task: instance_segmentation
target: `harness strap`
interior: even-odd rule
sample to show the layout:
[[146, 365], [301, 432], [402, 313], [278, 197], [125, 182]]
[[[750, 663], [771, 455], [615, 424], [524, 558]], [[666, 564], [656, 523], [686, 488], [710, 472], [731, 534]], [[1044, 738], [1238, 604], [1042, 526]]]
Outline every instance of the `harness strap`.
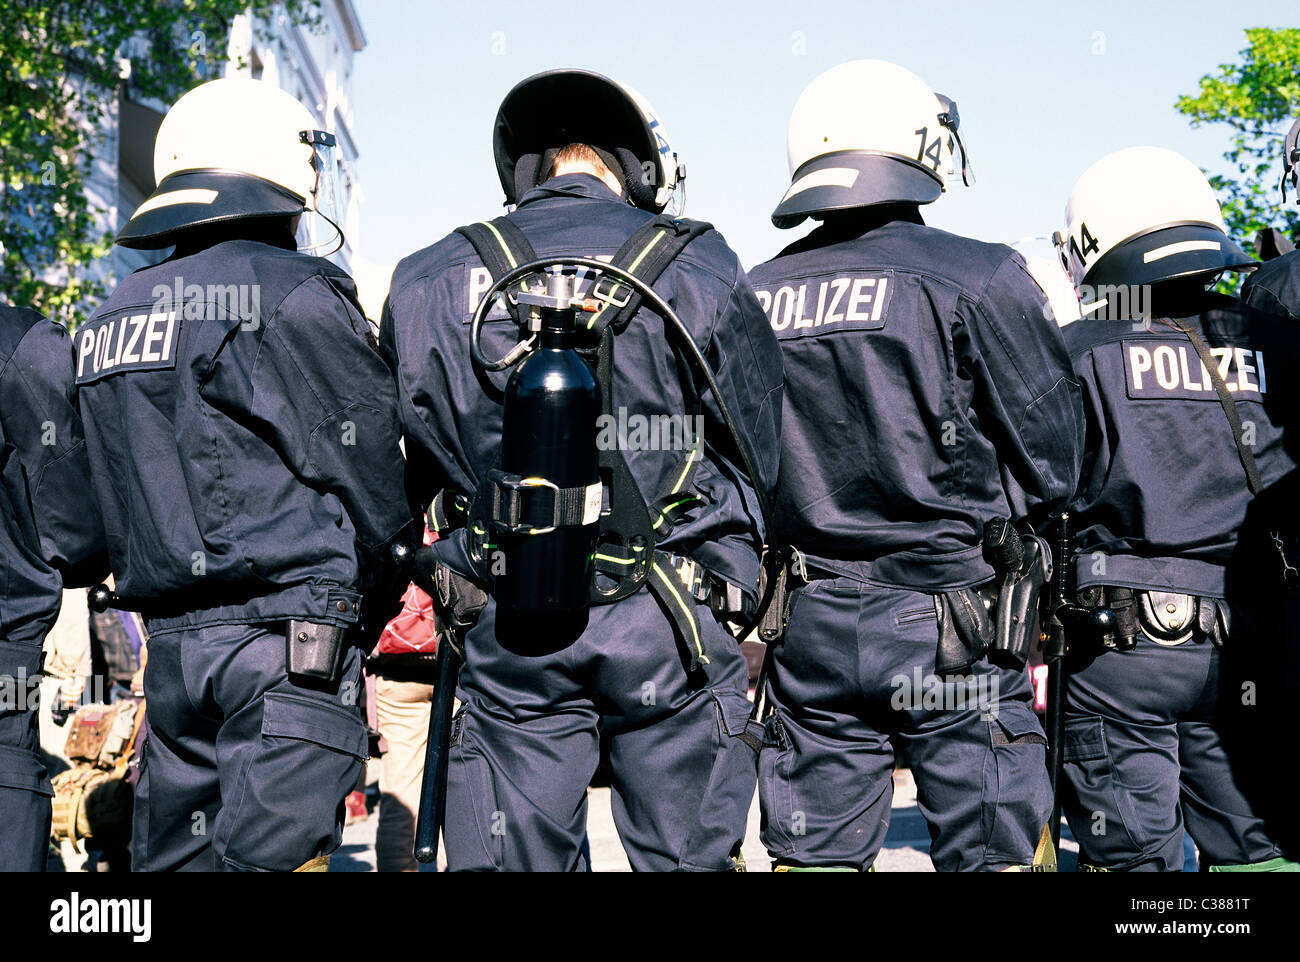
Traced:
[[1238, 454], [1246, 474], [1249, 488], [1252, 494], [1257, 495], [1264, 489], [1253, 453], [1243, 440], [1243, 425], [1239, 410], [1221, 375], [1206, 343], [1199, 333], [1186, 326], [1170, 319], [1170, 324], [1188, 337], [1208, 373], [1222, 408], [1231, 426]]
[[[653, 284], [690, 241], [713, 227], [709, 223], [660, 215], [642, 225], [615, 253], [611, 263], [648, 284]], [[641, 307], [641, 296], [627, 289], [617, 279], [602, 277], [592, 288], [590, 296], [605, 301], [605, 307], [588, 319], [588, 329], [599, 332], [612, 326], [616, 333], [621, 332]]]
[[[593, 583], [592, 604], [612, 603], [647, 585], [672, 624], [694, 671], [707, 662], [694, 603], [709, 600], [713, 585], [702, 567], [689, 563], [699, 573], [682, 584], [683, 560], [656, 549], [693, 508], [708, 501], [693, 485], [703, 454], [702, 439], [697, 438], [663, 491], [648, 504], [640, 492], [623, 452], [616, 446], [603, 447], [598, 453], [599, 475], [609, 494], [608, 510], [601, 515], [601, 539], [594, 558], [596, 571], [617, 583], [608, 592]], [[587, 488], [559, 488], [543, 479], [525, 479], [494, 471], [480, 485], [478, 496], [484, 503], [483, 517], [511, 531], [538, 530], [580, 523], [590, 505]], [[614, 335], [624, 330], [641, 308], [642, 298], [612, 277], [600, 276], [587, 295], [605, 303], [587, 322], [595, 344], [580, 351], [593, 369], [601, 390], [602, 414], [613, 414]], [[661, 215], [643, 223], [616, 252], [611, 263], [652, 285], [692, 239], [711, 229], [711, 224]], [[508, 216], [456, 229], [471, 244], [494, 280], [523, 264], [538, 259], [533, 246]], [[436, 527], [456, 525], [453, 508], [440, 496], [430, 509]], [[507, 307], [518, 320], [514, 303]], [[485, 539], [487, 531], [474, 532]], [[549, 499], [540, 489], [549, 488]]]
[[658, 540], [666, 539], [691, 508], [707, 503], [706, 497], [693, 488], [694, 479], [703, 456], [702, 447], [702, 438], [697, 438], [691, 449], [684, 457], [679, 470], [675, 471], [671, 482], [648, 506], [652, 520], [651, 525]]
[[[479, 486], [478, 496], [484, 506], [486, 519], [512, 533], [538, 533], [558, 527], [580, 526], [591, 522], [593, 499], [601, 497], [600, 485], [581, 485], [561, 488], [546, 479], [528, 478], [494, 469], [489, 471]], [[599, 501], [594, 505], [598, 513]]]
[[[1247, 477], [1247, 483], [1252, 495], [1258, 496], [1264, 487], [1253, 453], [1243, 438], [1244, 430], [1239, 410], [1223, 379], [1206, 343], [1201, 335], [1189, 327], [1171, 319], [1168, 323], [1188, 337], [1209, 376], [1225, 415], [1231, 427], [1239, 458]], [[1300, 591], [1300, 572], [1291, 564], [1286, 552], [1285, 540], [1279, 527], [1270, 532], [1270, 536], [1280, 557], [1282, 566], [1282, 583], [1289, 592]]]
[[666, 552], [655, 550], [651, 565], [651, 575], [646, 584], [673, 626], [678, 640], [688, 658], [688, 674], [693, 674], [710, 661], [703, 648], [700, 623], [696, 611], [696, 602], [692, 593], [683, 582], [674, 567], [674, 557]]
[[436, 494], [429, 507], [427, 514], [428, 526], [441, 537], [464, 526], [467, 522], [470, 499], [463, 494], [447, 489], [442, 489]]
[[535, 251], [521, 230], [505, 215], [490, 221], [478, 222], [455, 229], [470, 242], [493, 278], [499, 278], [509, 271], [536, 258]]
[[[489, 221], [474, 223], [457, 228], [455, 232], [460, 234], [468, 240], [494, 281], [521, 264], [536, 259], [536, 253], [521, 230], [505, 215]], [[506, 297], [506, 307], [512, 318], [518, 321], [517, 307], [512, 298]], [[523, 278], [519, 287], [523, 289]]]

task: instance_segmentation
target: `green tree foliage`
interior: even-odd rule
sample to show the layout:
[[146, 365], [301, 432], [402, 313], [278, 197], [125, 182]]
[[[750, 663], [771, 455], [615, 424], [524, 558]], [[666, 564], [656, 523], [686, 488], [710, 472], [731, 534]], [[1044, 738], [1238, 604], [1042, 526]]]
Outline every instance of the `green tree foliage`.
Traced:
[[1300, 29], [1246, 29], [1247, 47], [1239, 52], [1240, 62], [1220, 65], [1217, 72], [1201, 77], [1197, 95], [1180, 97], [1175, 107], [1190, 119], [1193, 128], [1205, 124], [1226, 124], [1232, 132], [1231, 146], [1223, 157], [1237, 169], [1238, 177], [1213, 175], [1209, 179], [1218, 194], [1230, 234], [1248, 246], [1259, 230], [1274, 226], [1293, 237], [1300, 231], [1300, 208], [1293, 205], [1280, 206], [1283, 137], [1300, 111]]
[[261, 18], [285, 16], [292, 22], [315, 26], [319, 21], [319, 0], [39, 0], [0, 0], [0, 246], [0, 300], [33, 306], [72, 325], [104, 291], [87, 269], [111, 250], [111, 235], [103, 232], [103, 212], [86, 193], [95, 143], [123, 91], [138, 101], [156, 98], [166, 104], [203, 80], [219, 76], [228, 55], [229, 30], [234, 17], [247, 11]]

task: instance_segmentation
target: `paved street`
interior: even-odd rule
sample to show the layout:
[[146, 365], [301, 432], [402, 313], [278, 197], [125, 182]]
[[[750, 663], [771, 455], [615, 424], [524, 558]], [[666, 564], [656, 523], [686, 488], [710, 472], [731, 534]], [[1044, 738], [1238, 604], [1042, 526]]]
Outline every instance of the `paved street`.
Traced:
[[[894, 806], [885, 846], [875, 863], [878, 872], [931, 872], [933, 868], [928, 857], [929, 839], [927, 828], [915, 802], [915, 784], [906, 771], [896, 773]], [[609, 789], [600, 788], [589, 790], [589, 830], [593, 867], [597, 871], [630, 871], [612, 820]], [[375, 870], [373, 843], [378, 821], [377, 807], [367, 819], [345, 828], [343, 844], [331, 861], [331, 871], [363, 872]], [[770, 870], [769, 860], [759, 840], [759, 810], [756, 796], [750, 812], [749, 824], [743, 849], [749, 872], [766, 872]], [[1061, 870], [1074, 871], [1077, 847], [1067, 836], [1062, 843]], [[377, 793], [372, 784], [371, 796]]]

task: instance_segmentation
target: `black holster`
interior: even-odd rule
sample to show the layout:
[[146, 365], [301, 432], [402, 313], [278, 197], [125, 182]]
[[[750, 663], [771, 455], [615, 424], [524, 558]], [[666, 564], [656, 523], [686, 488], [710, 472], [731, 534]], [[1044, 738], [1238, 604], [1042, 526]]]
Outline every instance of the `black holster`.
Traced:
[[[758, 632], [760, 640], [769, 645], [779, 641], [783, 637], [788, 617], [789, 577], [787, 566], [782, 563], [776, 575], [776, 583], [773, 589], [769, 605], [759, 623]], [[766, 592], [767, 571], [764, 567], [760, 583], [760, 592]]]
[[1036, 633], [1036, 617], [1040, 594], [1050, 579], [1052, 570], [1050, 548], [1042, 539], [1035, 536], [1021, 536], [1022, 560], [1019, 569], [1005, 575], [997, 594], [994, 640], [989, 658], [1010, 667], [1022, 667], [1030, 656]]
[[346, 629], [341, 626], [300, 621], [289, 621], [286, 633], [286, 661], [288, 673], [333, 684], [340, 680], [343, 657], [346, 647]]
[[963, 588], [934, 595], [939, 635], [936, 657], [935, 671], [937, 675], [952, 674], [964, 671], [980, 659], [994, 642], [994, 623], [989, 611], [989, 596], [986, 589]]
[[[775, 644], [783, 638], [789, 618], [791, 598], [794, 590], [810, 582], [804, 557], [797, 549], [790, 548], [777, 568], [776, 583], [769, 603], [758, 626], [759, 640], [768, 645]], [[766, 593], [769, 574], [769, 565], [765, 563], [760, 568], [759, 597], [763, 597]]]

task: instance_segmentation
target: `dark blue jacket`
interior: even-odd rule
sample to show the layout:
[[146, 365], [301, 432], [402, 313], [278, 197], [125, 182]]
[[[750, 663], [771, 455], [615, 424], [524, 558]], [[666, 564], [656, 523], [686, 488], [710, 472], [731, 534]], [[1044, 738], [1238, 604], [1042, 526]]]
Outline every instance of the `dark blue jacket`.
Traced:
[[913, 208], [861, 213], [823, 225], [750, 274], [783, 350], [786, 381], [776, 539], [801, 549], [817, 567], [872, 583], [927, 590], [972, 586], [993, 577], [980, 549], [985, 521], [1008, 516], [1040, 523], [1064, 504], [1075, 488], [1083, 440], [1080, 394], [1046, 297], [1011, 248], [960, 237], [926, 226]]
[[1279, 314], [1294, 322], [1300, 322], [1300, 249], [1263, 263], [1247, 280], [1242, 290], [1242, 299], [1250, 306], [1267, 313]]
[[[1225, 580], [1252, 497], [1230, 424], [1189, 338], [1166, 322], [1153, 318], [1147, 331], [1141, 322], [1082, 320], [1067, 326], [1064, 336], [1084, 389], [1088, 436], [1080, 488], [1071, 510], [1077, 552], [1074, 565], [1077, 585], [1110, 584], [1225, 597]], [[1297, 461], [1283, 432], [1295, 415], [1300, 351], [1295, 327], [1284, 318], [1255, 311], [1231, 298], [1210, 294], [1202, 315], [1177, 319], [1180, 324], [1203, 334], [1237, 406], [1266, 490], [1289, 482]], [[1281, 563], [1266, 544], [1267, 561]]]
[[65, 581], [70, 587], [89, 584], [105, 573], [103, 529], [89, 482], [89, 467], [73, 382], [73, 351], [67, 331], [34, 310], [0, 307], [0, 642], [40, 644], [58, 614], [61, 589]]
[[45, 846], [38, 836], [48, 826], [50, 783], [40, 753], [34, 696], [39, 679], [42, 642], [59, 614], [62, 586], [82, 586], [102, 576], [106, 568], [102, 527], [90, 484], [86, 449], [77, 413], [70, 340], [65, 330], [32, 310], [0, 307], [0, 814], [0, 871], [32, 871], [42, 866]]
[[392, 377], [376, 350], [350, 278], [330, 262], [251, 239], [229, 239], [138, 271], [124, 280], [75, 338], [77, 379], [94, 477], [119, 595], [154, 617], [182, 617], [195, 624], [302, 619], [349, 625], [357, 621], [360, 596], [366, 594], [369, 628], [391, 613], [399, 591], [388, 548], [398, 538], [418, 545], [418, 531], [401, 494], [404, 468]]
[[[780, 353], [738, 260], [715, 230], [693, 239], [653, 286], [686, 324], [709, 363], [762, 477], [746, 479], [712, 397], [704, 396], [705, 457], [696, 474], [696, 486], [707, 493], [710, 504], [696, 509], [663, 544], [665, 550], [691, 555], [716, 574], [752, 591], [758, 576], [758, 550], [765, 539], [752, 483], [773, 486], [776, 476], [782, 385]], [[468, 345], [470, 315], [491, 281], [469, 242], [455, 233], [405, 259], [396, 267], [381, 326], [381, 346], [397, 374], [414, 503], [425, 504], [440, 487], [472, 493], [482, 475], [500, 462], [501, 407], [480, 385], [471, 366]], [[627, 204], [594, 176], [575, 174], [555, 178], [524, 195], [511, 217], [540, 255], [611, 256], [652, 215]], [[684, 414], [683, 374], [661, 321], [644, 309], [616, 340], [612, 403], [634, 415]], [[672, 472], [683, 464], [681, 451], [635, 450], [624, 453], [643, 497], [649, 502], [669, 487]], [[485, 325], [484, 352], [497, 357], [515, 340], [512, 324]], [[493, 378], [498, 389], [507, 381], [504, 373]], [[692, 378], [690, 390], [702, 394], [702, 385]]]

